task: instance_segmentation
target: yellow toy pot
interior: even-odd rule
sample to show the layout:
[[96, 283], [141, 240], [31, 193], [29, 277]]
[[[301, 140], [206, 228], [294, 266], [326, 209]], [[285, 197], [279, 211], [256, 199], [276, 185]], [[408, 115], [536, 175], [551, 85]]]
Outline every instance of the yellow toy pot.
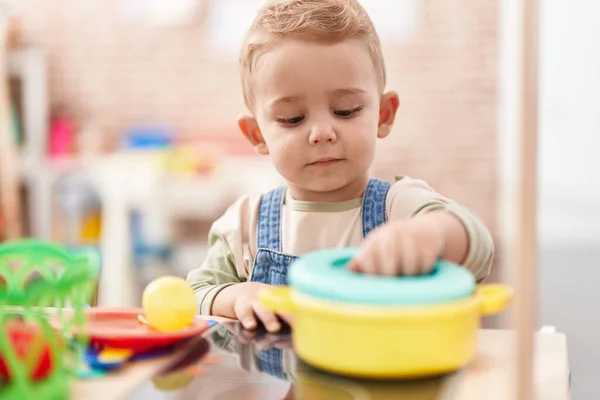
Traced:
[[513, 295], [512, 289], [504, 285], [476, 285], [473, 276], [465, 268], [440, 260], [430, 275], [409, 277], [393, 277], [375, 276], [353, 273], [346, 268], [347, 262], [354, 256], [356, 249], [316, 251], [299, 259], [290, 268], [288, 275], [290, 286], [272, 287], [261, 292], [261, 304], [280, 314], [290, 314], [294, 317], [293, 338], [295, 351], [303, 361], [322, 370], [343, 375], [370, 378], [414, 378], [438, 375], [454, 371], [468, 364], [476, 354], [477, 334], [482, 316], [498, 313], [507, 307]]

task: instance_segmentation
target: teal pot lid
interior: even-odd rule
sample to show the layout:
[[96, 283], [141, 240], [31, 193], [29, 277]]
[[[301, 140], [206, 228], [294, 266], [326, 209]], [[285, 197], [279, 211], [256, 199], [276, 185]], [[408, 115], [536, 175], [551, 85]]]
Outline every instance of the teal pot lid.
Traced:
[[476, 283], [473, 275], [465, 268], [444, 260], [439, 260], [430, 274], [415, 276], [384, 276], [364, 274], [350, 271], [347, 267], [348, 262], [359, 252], [357, 248], [322, 250], [309, 253], [297, 259], [290, 267], [288, 280], [293, 289], [310, 296], [326, 300], [362, 304], [393, 305], [413, 305], [446, 302], [464, 298], [474, 293]]

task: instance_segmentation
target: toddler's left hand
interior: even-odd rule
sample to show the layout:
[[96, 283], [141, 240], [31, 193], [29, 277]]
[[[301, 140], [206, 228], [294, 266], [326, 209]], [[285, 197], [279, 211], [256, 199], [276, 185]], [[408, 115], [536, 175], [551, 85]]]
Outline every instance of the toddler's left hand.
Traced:
[[444, 250], [445, 238], [442, 229], [436, 222], [436, 216], [432, 213], [410, 219], [390, 222], [374, 230], [366, 239], [361, 249], [357, 255], [348, 265], [351, 270], [368, 274], [381, 275], [416, 275], [429, 273]]

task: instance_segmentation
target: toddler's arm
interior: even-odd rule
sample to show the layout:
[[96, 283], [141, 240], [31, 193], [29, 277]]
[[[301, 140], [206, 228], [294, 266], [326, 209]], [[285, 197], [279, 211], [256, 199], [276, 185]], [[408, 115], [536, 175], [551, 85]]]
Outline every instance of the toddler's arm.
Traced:
[[429, 272], [437, 258], [442, 258], [463, 265], [471, 271], [479, 283], [486, 278], [490, 271], [494, 253], [494, 247], [491, 235], [481, 220], [473, 213], [457, 203], [438, 194], [423, 181], [405, 177], [398, 180], [388, 195], [389, 222], [369, 235], [360, 253], [350, 267], [363, 272], [381, 274], [416, 274]]
[[198, 313], [202, 315], [212, 315], [213, 303], [218, 293], [227, 287], [234, 284], [238, 284], [246, 280], [240, 277], [226, 239], [222, 236], [211, 231], [209, 238], [209, 251], [202, 265], [198, 268], [191, 271], [187, 277], [187, 281], [195, 292], [198, 304]]
[[248, 235], [244, 232], [248, 219], [248, 208], [252, 207], [247, 198], [242, 198], [228, 209], [224, 215], [214, 223], [209, 234], [209, 249], [206, 259], [202, 265], [188, 274], [187, 280], [195, 292], [198, 303], [198, 313], [204, 315], [214, 315], [230, 318], [239, 319], [246, 329], [255, 329], [259, 320], [264, 324], [266, 329], [270, 331], [279, 331], [281, 325], [275, 314], [259, 305], [258, 298], [258, 292], [264, 284], [253, 282], [247, 282], [247, 272], [242, 253]]

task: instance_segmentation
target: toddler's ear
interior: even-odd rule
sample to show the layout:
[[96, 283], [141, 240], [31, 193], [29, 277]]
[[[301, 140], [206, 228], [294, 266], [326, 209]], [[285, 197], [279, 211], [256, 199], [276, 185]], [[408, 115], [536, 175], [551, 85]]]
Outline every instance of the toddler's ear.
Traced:
[[380, 103], [380, 114], [377, 138], [384, 138], [390, 134], [395, 118], [397, 111], [399, 107], [399, 98], [396, 92], [391, 91], [386, 93], [382, 95]]
[[259, 128], [256, 120], [253, 116], [249, 115], [243, 115], [238, 118], [238, 124], [240, 129], [242, 133], [249, 141], [254, 148], [257, 153], [263, 155], [268, 155], [269, 151], [262, 135]]

